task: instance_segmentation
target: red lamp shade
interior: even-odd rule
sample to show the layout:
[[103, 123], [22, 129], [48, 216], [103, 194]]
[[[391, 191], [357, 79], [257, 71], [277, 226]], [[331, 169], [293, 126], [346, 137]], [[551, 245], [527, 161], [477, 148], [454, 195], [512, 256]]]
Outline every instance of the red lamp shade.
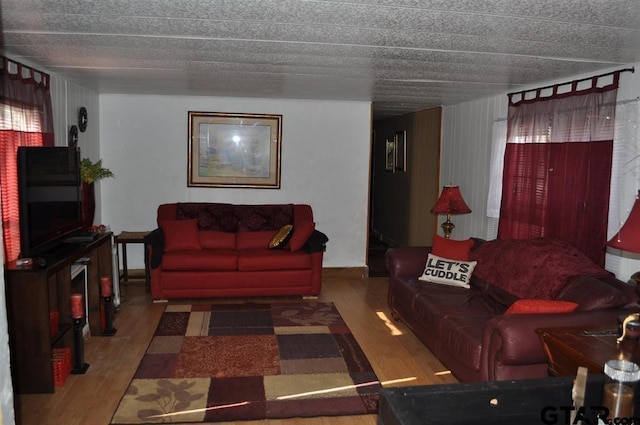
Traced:
[[626, 221], [622, 227], [618, 232], [607, 244], [610, 247], [628, 252], [636, 253], [640, 253], [640, 191], [638, 191], [638, 195], [629, 215]]
[[458, 186], [444, 186], [441, 195], [432, 209], [431, 212], [435, 214], [466, 214], [471, 213], [471, 210], [465, 202], [462, 196]]

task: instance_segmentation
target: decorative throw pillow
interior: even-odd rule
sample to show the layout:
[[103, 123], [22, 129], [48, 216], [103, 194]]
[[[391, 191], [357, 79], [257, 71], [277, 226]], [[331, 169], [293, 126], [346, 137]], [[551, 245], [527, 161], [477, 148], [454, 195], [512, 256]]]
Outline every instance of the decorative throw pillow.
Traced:
[[555, 300], [531, 299], [521, 299], [516, 301], [505, 311], [504, 315], [515, 314], [524, 314], [547, 313], [567, 313], [575, 311], [579, 307], [577, 303], [565, 301]]
[[193, 220], [180, 220], [164, 221], [160, 223], [164, 238], [164, 251], [167, 252], [189, 250], [200, 250], [201, 246], [199, 237], [198, 222], [194, 218]]
[[293, 230], [293, 226], [291, 224], [287, 224], [282, 227], [273, 237], [270, 241], [268, 245], [269, 249], [278, 249], [284, 247], [288, 241], [291, 236]]
[[311, 221], [306, 221], [301, 223], [296, 226], [291, 237], [289, 241], [289, 246], [292, 251], [297, 251], [301, 249], [313, 233], [315, 229], [315, 223]]
[[475, 242], [471, 239], [461, 241], [444, 238], [436, 234], [433, 236], [432, 249], [432, 253], [437, 256], [450, 259], [464, 261], [469, 261], [469, 253]]
[[418, 278], [421, 280], [441, 284], [466, 288], [470, 288], [469, 282], [477, 262], [468, 262], [443, 258], [429, 253], [425, 269], [423, 275]]

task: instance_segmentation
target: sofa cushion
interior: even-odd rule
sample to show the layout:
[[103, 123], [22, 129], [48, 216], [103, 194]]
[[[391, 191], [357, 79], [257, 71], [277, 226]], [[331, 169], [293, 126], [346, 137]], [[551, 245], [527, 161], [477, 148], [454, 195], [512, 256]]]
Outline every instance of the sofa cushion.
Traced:
[[416, 317], [421, 321], [436, 323], [448, 316], [458, 316], [463, 314], [472, 317], [496, 316], [504, 313], [506, 307], [497, 302], [490, 297], [475, 289], [468, 290], [463, 288], [429, 283], [420, 284], [407, 285], [402, 285], [402, 290], [413, 288], [411, 307], [416, 313]]
[[469, 282], [475, 266], [477, 262], [467, 262], [456, 260], [452, 260], [434, 255], [429, 252], [423, 275], [418, 278], [429, 282], [466, 288], [470, 287]]
[[293, 225], [287, 224], [280, 228], [276, 233], [270, 240], [268, 244], [268, 249], [279, 249], [284, 247], [289, 241], [291, 237], [293, 229]]
[[436, 234], [435, 234], [433, 238], [432, 248], [431, 252], [437, 256], [449, 259], [464, 261], [469, 261], [469, 253], [474, 244], [474, 240], [470, 239], [464, 240], [456, 240], [444, 238]]
[[190, 251], [180, 251], [165, 253], [163, 257], [162, 265], [162, 269], [166, 271], [228, 271], [237, 270], [238, 266], [237, 253], [232, 250], [194, 250]]
[[477, 288], [497, 302], [507, 307], [514, 303], [518, 298], [514, 295], [496, 286], [489, 283], [475, 275], [473, 275], [470, 284], [472, 288]]
[[310, 221], [306, 221], [298, 224], [294, 227], [292, 236], [289, 241], [289, 246], [291, 251], [297, 251], [301, 249], [309, 239], [313, 233], [315, 229], [315, 223]]
[[575, 311], [578, 306], [578, 303], [556, 300], [545, 300], [521, 299], [515, 302], [505, 311], [504, 315], [517, 314], [526, 314], [549, 313], [567, 313]]
[[202, 229], [199, 233], [200, 243], [203, 249], [224, 249], [235, 250], [236, 246], [236, 234], [231, 232], [209, 231], [202, 231]]
[[253, 249], [268, 249], [269, 242], [273, 238], [277, 231], [261, 231], [259, 232], [241, 232], [237, 233], [236, 238], [236, 246], [238, 250]]
[[558, 300], [570, 301], [578, 304], [577, 310], [584, 311], [620, 307], [628, 303], [628, 299], [617, 289], [596, 278], [585, 276], [578, 276], [571, 279], [562, 291], [557, 296]]
[[491, 319], [491, 316], [483, 317], [474, 317], [466, 316], [450, 316], [441, 322], [439, 331], [441, 342], [441, 350], [445, 351], [454, 356], [456, 360], [464, 364], [474, 370], [479, 370], [481, 359], [483, 330], [487, 321]]
[[288, 250], [271, 250], [263, 248], [261, 249], [249, 249], [238, 251], [238, 270], [243, 271], [287, 270], [302, 269], [311, 269], [311, 258], [308, 253], [300, 251], [296, 252], [292, 252]]
[[164, 252], [170, 252], [186, 250], [200, 250], [201, 246], [198, 231], [197, 220], [173, 220], [169, 221], [164, 221], [159, 224], [163, 232], [164, 242]]

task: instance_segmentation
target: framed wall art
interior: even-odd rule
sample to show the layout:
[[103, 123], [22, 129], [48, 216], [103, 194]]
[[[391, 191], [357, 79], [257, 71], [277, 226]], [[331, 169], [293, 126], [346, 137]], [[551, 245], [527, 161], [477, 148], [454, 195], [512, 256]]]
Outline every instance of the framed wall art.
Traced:
[[407, 150], [406, 131], [397, 131], [394, 136], [395, 152], [395, 169], [397, 170], [407, 172]]
[[393, 140], [386, 139], [385, 150], [385, 170], [395, 172], [395, 144]]
[[189, 111], [188, 164], [188, 186], [254, 188], [280, 188], [282, 115], [208, 112], [197, 112]]

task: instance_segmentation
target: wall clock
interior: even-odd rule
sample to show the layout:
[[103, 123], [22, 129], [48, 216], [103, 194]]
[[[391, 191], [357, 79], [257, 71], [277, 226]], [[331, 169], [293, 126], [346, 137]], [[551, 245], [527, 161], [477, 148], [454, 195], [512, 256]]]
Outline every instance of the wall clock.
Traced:
[[79, 111], [78, 120], [78, 125], [80, 132], [85, 132], [87, 128], [88, 119], [88, 115], [86, 107], [81, 107]]
[[68, 143], [70, 147], [76, 147], [78, 142], [78, 127], [74, 125], [70, 127], [68, 137]]

